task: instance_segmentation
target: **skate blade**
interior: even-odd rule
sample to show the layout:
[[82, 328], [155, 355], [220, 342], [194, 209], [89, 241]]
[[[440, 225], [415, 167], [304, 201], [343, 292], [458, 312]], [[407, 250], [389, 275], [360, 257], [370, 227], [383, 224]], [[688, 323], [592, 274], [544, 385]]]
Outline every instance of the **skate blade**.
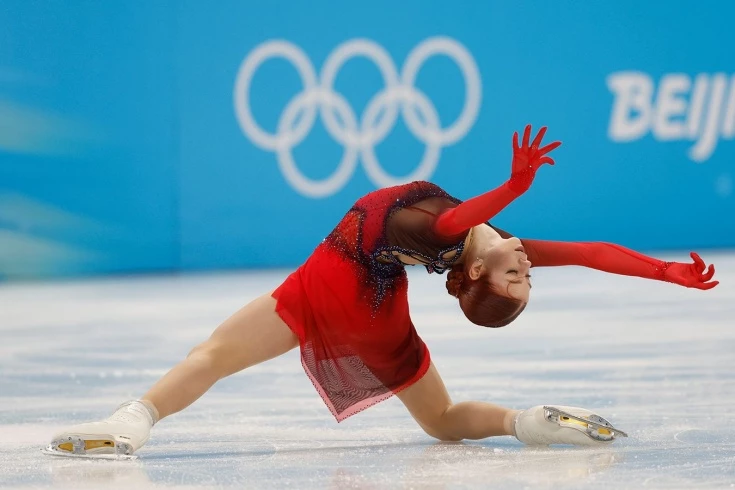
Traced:
[[138, 457], [133, 455], [133, 449], [131, 445], [125, 442], [118, 441], [111, 437], [106, 437], [99, 439], [85, 439], [79, 436], [68, 436], [61, 439], [55, 440], [42, 451], [43, 453], [54, 456], [81, 457], [92, 459], [109, 459], [113, 460], [130, 459], [135, 459]]
[[543, 406], [547, 415], [547, 419], [552, 421], [554, 415], [558, 422], [570, 426], [575, 423], [580, 426], [579, 429], [585, 432], [593, 439], [603, 442], [608, 442], [614, 440], [617, 436], [628, 437], [628, 434], [616, 428], [609, 422], [603, 418], [597, 415], [592, 415], [589, 419], [573, 415], [567, 412], [551, 406]]
[[61, 450], [55, 449], [53, 445], [48, 445], [48, 446], [39, 450], [44, 454], [54, 457], [73, 458], [105, 460], [114, 460], [125, 461], [138, 459], [138, 455], [112, 454], [101, 454], [79, 453], [74, 453]]

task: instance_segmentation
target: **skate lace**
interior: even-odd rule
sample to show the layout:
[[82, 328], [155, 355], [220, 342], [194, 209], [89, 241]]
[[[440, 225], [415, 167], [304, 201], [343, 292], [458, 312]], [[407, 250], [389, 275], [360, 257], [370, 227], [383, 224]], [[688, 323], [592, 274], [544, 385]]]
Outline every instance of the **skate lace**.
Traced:
[[137, 407], [133, 404], [122, 405], [112, 416], [110, 416], [107, 420], [111, 422], [121, 422], [127, 424], [141, 424], [139, 423], [153, 424], [146, 409]]

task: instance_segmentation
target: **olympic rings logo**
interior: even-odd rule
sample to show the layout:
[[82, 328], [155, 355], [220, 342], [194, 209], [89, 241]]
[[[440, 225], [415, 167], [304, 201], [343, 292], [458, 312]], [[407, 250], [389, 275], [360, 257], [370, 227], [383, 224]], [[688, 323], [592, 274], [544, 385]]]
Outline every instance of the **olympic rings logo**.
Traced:
[[[474, 124], [481, 104], [481, 81], [477, 65], [468, 50], [457, 41], [447, 37], [432, 37], [423, 41], [410, 52], [399, 74], [388, 52], [380, 45], [370, 39], [352, 39], [336, 47], [327, 58], [318, 78], [311, 62], [304, 51], [292, 43], [282, 40], [270, 40], [259, 45], [249, 53], [240, 66], [234, 88], [235, 113], [242, 131], [256, 146], [276, 154], [279, 166], [285, 178], [298, 192], [311, 197], [326, 197], [339, 191], [352, 176], [360, 158], [370, 180], [379, 188], [417, 180], [428, 180], [437, 166], [442, 148], [455, 143], [464, 137]], [[295, 67], [303, 84], [303, 90], [290, 99], [280, 116], [275, 134], [265, 131], [254, 119], [250, 104], [250, 88], [253, 76], [263, 62], [278, 57], [286, 59]], [[420, 68], [426, 60], [437, 55], [445, 55], [452, 59], [460, 69], [465, 82], [465, 99], [461, 113], [451, 125], [442, 129], [435, 105], [414, 84]], [[340, 164], [330, 176], [320, 181], [309, 179], [298, 169], [291, 150], [301, 143], [312, 129], [318, 112], [330, 136], [345, 148]], [[335, 79], [340, 69], [349, 59], [361, 56], [373, 61], [381, 73], [385, 87], [371, 98], [359, 120], [344, 96], [334, 90]], [[375, 146], [385, 139], [396, 123], [399, 113], [414, 136], [426, 145], [422, 159], [415, 170], [406, 177], [394, 177], [382, 168], [375, 155]]]

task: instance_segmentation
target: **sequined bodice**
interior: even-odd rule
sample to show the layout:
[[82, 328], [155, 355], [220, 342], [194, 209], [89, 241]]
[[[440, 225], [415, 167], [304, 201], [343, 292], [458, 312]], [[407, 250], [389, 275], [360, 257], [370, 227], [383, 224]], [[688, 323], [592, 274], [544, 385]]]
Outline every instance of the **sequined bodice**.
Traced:
[[429, 273], [435, 272], [440, 274], [446, 271], [459, 261], [464, 250], [466, 233], [453, 237], [438, 236], [434, 231], [435, 221], [442, 212], [457, 205], [455, 201], [444, 197], [430, 197], [419, 202], [393, 211], [388, 218], [385, 231], [387, 241], [390, 245], [377, 250], [374, 255], [375, 260], [394, 263], [401, 265], [415, 265], [414, 262], [403, 262], [404, 257], [424, 265]]
[[372, 276], [386, 280], [397, 275], [403, 274], [405, 265], [396, 254], [413, 258], [425, 266], [428, 272], [442, 273], [451, 267], [461, 256], [464, 246], [465, 233], [456, 237], [440, 237], [433, 233], [432, 224], [440, 212], [457, 205], [460, 201], [452, 197], [435, 184], [420, 181], [375, 191], [359, 199], [324, 242], [366, 267]]

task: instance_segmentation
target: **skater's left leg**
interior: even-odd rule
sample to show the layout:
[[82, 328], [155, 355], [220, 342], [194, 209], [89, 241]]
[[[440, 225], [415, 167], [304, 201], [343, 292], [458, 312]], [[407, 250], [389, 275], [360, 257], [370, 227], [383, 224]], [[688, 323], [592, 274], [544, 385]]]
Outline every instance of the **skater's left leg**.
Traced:
[[420, 381], [396, 394], [425, 432], [431, 436], [444, 441], [458, 441], [464, 439], [480, 439], [493, 436], [513, 435], [513, 421], [519, 411], [484, 402], [470, 401], [453, 404], [438, 372], [432, 362], [427, 372]]
[[531, 445], [567, 444], [576, 445], [605, 445], [620, 437], [628, 437], [625, 433], [613, 427], [609, 422], [590, 411], [577, 407], [551, 406], [538, 406], [522, 411], [514, 410], [483, 402], [465, 402], [453, 404], [436, 368], [432, 364], [422, 379], [397, 395], [427, 434], [444, 441], [458, 441], [464, 439], [480, 439], [493, 436], [512, 435], [524, 443]]

